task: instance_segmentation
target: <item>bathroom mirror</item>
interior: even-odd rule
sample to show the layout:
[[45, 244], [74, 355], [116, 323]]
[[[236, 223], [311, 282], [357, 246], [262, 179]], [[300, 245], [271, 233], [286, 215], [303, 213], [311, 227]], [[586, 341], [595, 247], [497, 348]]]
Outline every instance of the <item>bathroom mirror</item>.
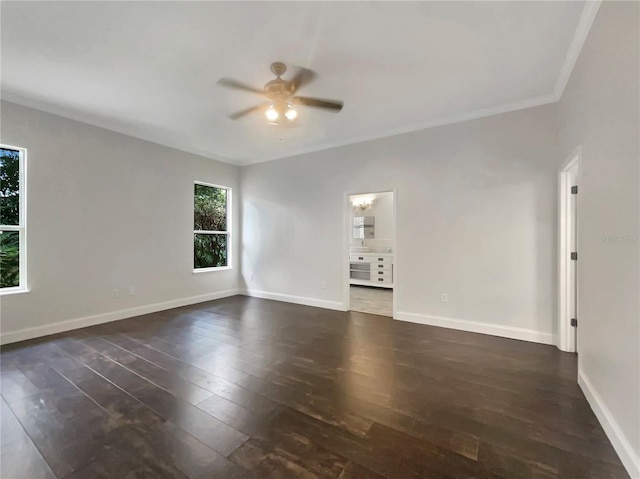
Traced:
[[375, 237], [375, 216], [355, 216], [353, 219], [353, 239], [370, 239]]

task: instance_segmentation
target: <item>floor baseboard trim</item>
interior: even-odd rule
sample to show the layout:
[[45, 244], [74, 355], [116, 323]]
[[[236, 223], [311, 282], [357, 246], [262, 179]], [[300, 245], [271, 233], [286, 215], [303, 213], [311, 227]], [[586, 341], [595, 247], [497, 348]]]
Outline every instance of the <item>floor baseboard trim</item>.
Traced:
[[555, 337], [551, 334], [528, 329], [465, 320], [443, 317], [404, 312], [397, 312], [394, 319], [422, 324], [490, 335], [551, 345], [555, 344]]
[[326, 300], [308, 297], [297, 296], [293, 295], [256, 290], [242, 289], [239, 294], [251, 297], [261, 298], [309, 306], [341, 311], [345, 310], [344, 306], [342, 302]]
[[578, 375], [578, 383], [596, 417], [602, 426], [613, 447], [631, 478], [640, 478], [640, 458], [633, 448], [631, 444], [624, 434], [599, 393], [583, 371], [579, 368]]
[[0, 336], [0, 344], [8, 344], [20, 341], [31, 339], [104, 323], [128, 318], [198, 303], [233, 296], [240, 294], [240, 289], [232, 289], [200, 295], [141, 306], [105, 313], [62, 321], [46, 325], [27, 328], [11, 332], [3, 333]]

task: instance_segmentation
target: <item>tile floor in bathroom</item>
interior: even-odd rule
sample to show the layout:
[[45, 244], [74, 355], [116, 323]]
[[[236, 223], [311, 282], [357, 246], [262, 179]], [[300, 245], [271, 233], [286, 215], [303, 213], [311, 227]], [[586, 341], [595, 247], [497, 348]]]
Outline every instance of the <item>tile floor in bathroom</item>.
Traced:
[[350, 310], [391, 317], [393, 316], [392, 294], [392, 289], [363, 286], [350, 285]]

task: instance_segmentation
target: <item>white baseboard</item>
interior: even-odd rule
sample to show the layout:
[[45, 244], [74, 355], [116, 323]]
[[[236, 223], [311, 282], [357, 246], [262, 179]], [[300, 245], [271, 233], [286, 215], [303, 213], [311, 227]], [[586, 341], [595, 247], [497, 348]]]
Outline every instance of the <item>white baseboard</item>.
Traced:
[[527, 329], [465, 320], [443, 317], [403, 312], [397, 312], [394, 319], [428, 325], [471, 332], [491, 335], [513, 339], [521, 340], [545, 344], [555, 344], [555, 339], [553, 334]]
[[[533, 330], [457, 319], [402, 312], [397, 312], [394, 319], [411, 322], [491, 335], [552, 345], [557, 341], [554, 335]], [[346, 311], [345, 305], [341, 302], [328, 300], [255, 290], [241, 289], [240, 294], [247, 296], [273, 300], [341, 311]]]
[[269, 292], [256, 290], [242, 289], [239, 293], [246, 296], [279, 301], [310, 306], [341, 311], [345, 311], [345, 307], [342, 302], [319, 299], [315, 298], [298, 296], [286, 294]]
[[578, 383], [582, 390], [590, 406], [601, 425], [624, 466], [632, 479], [640, 478], [640, 458], [624, 434], [602, 398], [584, 372], [579, 369], [578, 374]]
[[50, 324], [22, 329], [15, 331], [0, 334], [0, 344], [6, 344], [49, 335], [118, 320], [165, 310], [212, 300], [219, 299], [240, 294], [240, 289], [231, 289], [222, 291], [184, 298], [105, 313], [62, 321]]

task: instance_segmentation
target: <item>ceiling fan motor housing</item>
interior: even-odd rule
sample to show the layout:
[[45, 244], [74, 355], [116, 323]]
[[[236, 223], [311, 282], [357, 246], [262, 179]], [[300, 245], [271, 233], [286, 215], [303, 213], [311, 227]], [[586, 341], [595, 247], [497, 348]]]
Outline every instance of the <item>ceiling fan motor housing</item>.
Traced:
[[291, 82], [284, 80], [280, 77], [287, 71], [287, 66], [281, 62], [273, 62], [270, 68], [273, 74], [277, 75], [277, 78], [266, 83], [264, 87], [264, 90], [267, 96], [273, 100], [284, 100], [292, 96], [294, 92], [291, 85]]
[[289, 98], [293, 93], [291, 87], [290, 82], [277, 78], [266, 83], [264, 88], [266, 95], [270, 98], [274, 100], [283, 99]]

